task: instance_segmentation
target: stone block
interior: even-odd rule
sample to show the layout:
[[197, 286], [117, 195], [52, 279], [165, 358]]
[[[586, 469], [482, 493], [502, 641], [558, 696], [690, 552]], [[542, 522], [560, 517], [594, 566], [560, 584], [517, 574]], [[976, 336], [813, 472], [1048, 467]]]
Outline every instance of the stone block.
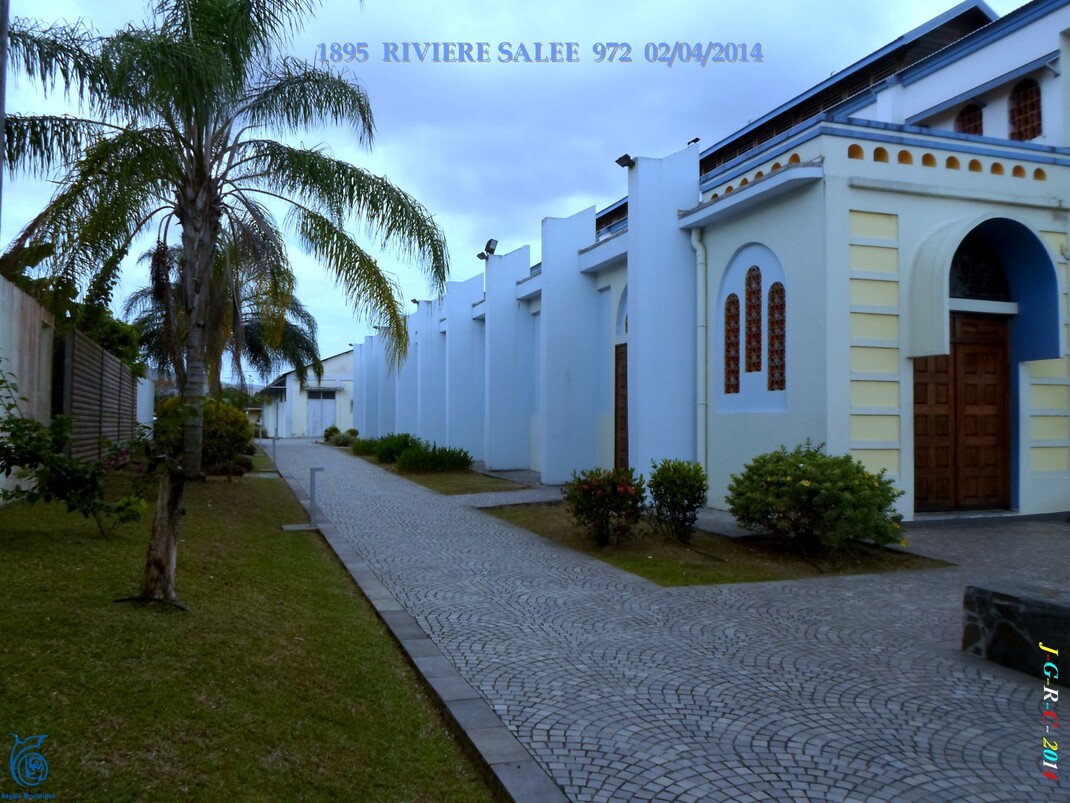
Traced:
[[[1018, 670], [1044, 680], [1043, 666], [1048, 661], [1055, 662], [1061, 677], [1051, 681], [1063, 686], [1070, 686], [1070, 592], [1047, 587], [1021, 584], [1009, 584], [996, 588], [966, 587], [964, 598], [962, 650], [1010, 668]], [[1056, 657], [1040, 649], [1039, 643], [1060, 651], [1060, 656]]]

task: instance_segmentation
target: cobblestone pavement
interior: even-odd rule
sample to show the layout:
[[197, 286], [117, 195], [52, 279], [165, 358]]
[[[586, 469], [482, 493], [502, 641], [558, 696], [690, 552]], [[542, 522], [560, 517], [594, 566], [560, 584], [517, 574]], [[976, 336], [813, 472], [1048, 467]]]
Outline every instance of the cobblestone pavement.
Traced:
[[[475, 510], [458, 497], [441, 497], [342, 452], [305, 441], [279, 442], [278, 457], [282, 471], [306, 485], [310, 465], [326, 467], [318, 479], [320, 507], [396, 598], [572, 800], [756, 801], [765, 800], [991, 801], [1070, 800], [1070, 776], [1053, 783], [1040, 776], [1042, 681], [959, 653], [964, 585], [1007, 577], [1065, 585], [1070, 571], [1070, 525], [1060, 522], [1006, 522], [916, 529], [909, 534], [912, 550], [958, 562], [958, 568], [748, 585], [663, 588], [543, 540]], [[1068, 634], [1052, 634], [1052, 642], [1068, 646]]]

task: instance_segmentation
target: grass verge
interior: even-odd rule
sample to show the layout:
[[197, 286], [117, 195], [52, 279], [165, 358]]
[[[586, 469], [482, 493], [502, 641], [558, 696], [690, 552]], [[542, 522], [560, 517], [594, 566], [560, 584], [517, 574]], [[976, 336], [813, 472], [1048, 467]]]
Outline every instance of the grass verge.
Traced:
[[636, 537], [618, 546], [597, 547], [586, 532], [574, 525], [562, 503], [540, 503], [484, 509], [490, 514], [663, 586], [673, 586], [755, 582], [943, 567], [951, 564], [901, 552], [861, 544], [847, 548], [836, 560], [814, 561], [780, 552], [768, 539], [758, 536], [733, 538], [694, 531], [691, 548], [657, 535], [644, 526], [636, 527]]
[[[190, 485], [178, 569], [179, 594], [191, 612], [112, 603], [113, 598], [136, 593], [147, 542], [147, 524], [125, 527], [104, 541], [90, 523], [54, 505], [0, 507], [0, 585], [5, 591], [0, 616], [0, 749], [6, 757], [13, 740], [6, 733], [49, 734], [40, 750], [50, 766], [47, 780], [34, 790], [66, 800], [282, 800], [315, 799], [452, 801], [491, 800], [489, 789], [447, 730], [393, 641], [318, 533], [281, 533], [280, 524], [303, 520], [303, 513], [281, 480], [251, 479]], [[0, 792], [18, 792], [6, 770], [0, 774]]]
[[458, 495], [522, 490], [529, 486], [499, 478], [486, 475], [468, 469], [459, 471], [407, 473], [399, 472], [394, 464], [383, 464], [373, 455], [361, 455], [361, 459], [431, 490], [444, 495]]

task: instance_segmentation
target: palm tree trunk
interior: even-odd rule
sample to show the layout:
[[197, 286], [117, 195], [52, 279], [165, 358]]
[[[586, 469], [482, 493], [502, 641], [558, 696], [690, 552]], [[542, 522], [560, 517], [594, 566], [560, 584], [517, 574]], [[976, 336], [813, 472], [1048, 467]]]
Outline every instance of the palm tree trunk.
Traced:
[[187, 410], [183, 431], [183, 466], [186, 476], [191, 478], [202, 476], [201, 466], [203, 447], [203, 414], [206, 378], [204, 335], [204, 327], [197, 325], [198, 316], [195, 315], [187, 338], [186, 351], [186, 379], [181, 391]]
[[177, 555], [177, 547], [183, 510], [185, 480], [182, 468], [169, 458], [162, 474], [140, 596], [144, 600], [159, 600], [173, 603], [178, 601], [175, 591], [175, 574]]
[[205, 311], [208, 305], [210, 284], [205, 278], [210, 269], [212, 250], [203, 228], [191, 225], [183, 234], [187, 269], [194, 272], [183, 284], [189, 326], [185, 346], [185, 369], [181, 395], [188, 409], [183, 428], [183, 457], [181, 465], [168, 457], [161, 480], [141, 591], [142, 599], [164, 601], [177, 604], [175, 589], [177, 550], [183, 512], [185, 485], [188, 478], [202, 476], [203, 414], [206, 372], [205, 357]]

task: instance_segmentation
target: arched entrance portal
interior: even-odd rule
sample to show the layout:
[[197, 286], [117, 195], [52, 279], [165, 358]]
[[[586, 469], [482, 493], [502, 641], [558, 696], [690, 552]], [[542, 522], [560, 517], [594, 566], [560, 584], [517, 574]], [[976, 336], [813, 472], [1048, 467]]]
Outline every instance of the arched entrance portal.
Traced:
[[941, 280], [945, 303], [946, 352], [914, 357], [914, 466], [916, 511], [1007, 508], [1015, 505], [1018, 443], [1016, 417], [1018, 395], [1016, 366], [1020, 361], [1058, 356], [1057, 286], [1051, 261], [1035, 234], [1021, 224], [1005, 219], [991, 219], [973, 227], [960, 240]]

